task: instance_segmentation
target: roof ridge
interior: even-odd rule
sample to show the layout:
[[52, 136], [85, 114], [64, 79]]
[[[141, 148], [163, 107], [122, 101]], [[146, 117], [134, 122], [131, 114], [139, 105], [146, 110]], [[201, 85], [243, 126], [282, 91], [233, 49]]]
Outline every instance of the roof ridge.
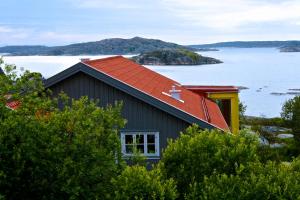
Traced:
[[104, 61], [111, 60], [119, 58], [119, 59], [121, 58], [125, 60], [130, 63], [137, 65], [142, 68], [148, 72], [155, 73], [157, 76], [162, 77], [166, 80], [167, 80], [173, 83], [177, 87], [182, 90], [184, 90], [189, 94], [193, 96], [198, 96], [200, 95], [196, 94], [193, 92], [184, 87], [184, 85], [182, 85], [178, 82], [172, 79], [157, 72], [146, 67], [131, 60], [120, 55], [116, 55], [118, 56], [113, 56], [105, 58], [96, 59], [87, 61], [82, 63], [89, 65], [88, 66], [96, 69], [102, 71], [96, 67], [93, 66], [93, 63], [99, 61]]
[[121, 55], [117, 55], [115, 56], [111, 56], [103, 58], [101, 58], [90, 60], [84, 61], [83, 63], [95, 62], [100, 61], [111, 60], [119, 58], [126, 58]]

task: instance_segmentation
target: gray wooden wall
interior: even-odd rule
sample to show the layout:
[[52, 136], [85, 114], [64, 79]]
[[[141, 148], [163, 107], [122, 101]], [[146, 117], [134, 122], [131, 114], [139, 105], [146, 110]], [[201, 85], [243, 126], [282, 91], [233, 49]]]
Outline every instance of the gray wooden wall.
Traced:
[[160, 151], [167, 146], [167, 138], [177, 138], [180, 132], [186, 129], [190, 124], [144, 102], [107, 84], [81, 72], [80, 72], [54, 85], [50, 88], [55, 96], [63, 90], [69, 97], [77, 99], [83, 96], [87, 96], [92, 99], [100, 99], [100, 106], [105, 106], [109, 104], [113, 105], [115, 101], [123, 101], [123, 105], [122, 116], [128, 121], [124, 130], [143, 131], [158, 131], [160, 136]]

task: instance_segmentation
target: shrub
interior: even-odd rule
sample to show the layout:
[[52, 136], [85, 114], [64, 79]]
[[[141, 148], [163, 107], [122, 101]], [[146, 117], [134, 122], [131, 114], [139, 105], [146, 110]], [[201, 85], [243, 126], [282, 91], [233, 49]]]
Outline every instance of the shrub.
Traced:
[[188, 189], [189, 185], [195, 182], [202, 183], [204, 176], [209, 176], [214, 173], [221, 173], [234, 174], [238, 166], [243, 165], [247, 165], [248, 162], [256, 161], [258, 160], [257, 151], [258, 142], [257, 138], [242, 131], [239, 135], [224, 134], [215, 130], [211, 131], [203, 131], [194, 125], [186, 130], [177, 140], [171, 140], [168, 145], [163, 154], [163, 156], [159, 166], [166, 178], [173, 178], [177, 183], [177, 187], [181, 195]]
[[155, 169], [151, 171], [147, 171], [146, 167], [138, 166], [134, 166], [130, 167], [128, 166], [117, 178], [112, 180], [114, 187], [114, 192], [113, 199], [118, 200], [146, 199], [151, 200], [160, 199], [165, 200], [169, 200], [176, 199], [177, 195], [176, 190], [176, 185], [172, 179], [168, 180], [163, 180], [160, 173], [159, 169]]
[[[45, 93], [40, 75], [26, 72], [20, 77], [16, 75], [12, 66], [6, 75], [0, 76], [0, 174], [0, 198], [4, 197], [8, 199], [100, 199], [109, 198], [112, 190], [111, 178], [117, 176], [123, 168], [118, 131], [124, 125], [124, 121], [120, 116], [121, 104], [114, 107], [100, 108], [93, 102], [84, 97], [79, 100], [65, 101], [61, 99], [61, 103], [68, 102], [62, 109], [58, 109], [57, 101], [50, 98]], [[6, 109], [7, 94], [11, 94], [13, 99], [21, 102], [21, 106], [16, 110]]]
[[222, 199], [233, 200], [237, 199], [242, 200], [265, 199], [265, 200], [288, 199], [299, 199], [300, 193], [300, 186], [299, 182], [300, 176], [299, 165], [299, 161], [297, 160], [290, 164], [277, 164], [273, 162], [269, 162], [265, 165], [257, 162], [250, 165], [247, 169], [242, 167], [236, 175], [220, 174], [216, 174], [205, 178], [203, 184], [195, 184], [190, 188], [191, 192], [187, 195], [186, 199], [203, 199], [207, 200]]
[[293, 97], [295, 98], [286, 101], [282, 108], [282, 112], [281, 114], [282, 118], [286, 121], [288, 125], [290, 125], [293, 130], [294, 133], [298, 133], [296, 135], [299, 140], [300, 140], [300, 101], [300, 96]]

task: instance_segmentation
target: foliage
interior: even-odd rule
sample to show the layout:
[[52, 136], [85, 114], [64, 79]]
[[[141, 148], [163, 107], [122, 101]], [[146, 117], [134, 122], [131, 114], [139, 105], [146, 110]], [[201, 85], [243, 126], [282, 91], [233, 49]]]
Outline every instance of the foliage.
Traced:
[[239, 102], [239, 117], [241, 126], [245, 125], [245, 114], [247, 106], [243, 103], [241, 102]]
[[[124, 121], [120, 116], [121, 104], [114, 107], [99, 108], [95, 102], [91, 102], [85, 96], [79, 100], [70, 100], [63, 95], [58, 99], [53, 99], [45, 92], [40, 74], [26, 72], [20, 76], [16, 75], [14, 66], [6, 66], [6, 76], [0, 74], [0, 190], [2, 195], [8, 199], [102, 199], [109, 198], [112, 190], [111, 178], [117, 176], [123, 168], [123, 163], [121, 157], [118, 129], [124, 126]], [[21, 101], [21, 106], [16, 110], [6, 109], [6, 101]], [[61, 104], [61, 110], [57, 106]]]
[[133, 148], [133, 152], [131, 156], [128, 157], [128, 164], [133, 165], [144, 166], [146, 167], [148, 165], [146, 156], [143, 155], [136, 147], [135, 145]]
[[260, 160], [262, 163], [266, 163], [269, 161], [271, 161], [279, 163], [282, 161], [289, 161], [293, 158], [292, 157], [288, 157], [286, 156], [287, 148], [284, 147], [280, 148], [273, 148], [268, 145], [263, 145], [258, 148], [258, 152], [260, 159]]
[[[293, 140], [287, 140], [288, 148], [274, 149], [259, 146], [257, 137], [249, 134], [245, 131], [241, 131], [239, 135], [226, 134], [215, 130], [200, 130], [198, 126], [194, 125], [190, 127], [176, 140], [170, 140], [157, 167], [151, 170], [146, 169], [145, 157], [135, 150], [135, 156], [129, 160], [133, 166], [124, 167], [118, 130], [124, 126], [125, 120], [120, 117], [122, 104], [118, 104], [104, 108], [97, 107], [98, 101], [91, 101], [86, 97], [73, 101], [63, 94], [57, 98], [51, 98], [51, 91], [46, 91], [42, 82], [42, 76], [37, 73], [24, 72], [21, 76], [17, 75], [15, 65], [5, 65], [5, 75], [0, 75], [0, 199], [179, 199], [299, 199], [300, 193], [300, 158], [292, 160], [291, 157], [299, 154], [299, 144]], [[292, 123], [298, 113], [298, 99], [285, 104], [283, 114], [286, 120]], [[16, 110], [7, 109], [6, 104], [11, 101], [20, 102], [20, 107]], [[0, 67], [4, 65], [0, 58]], [[285, 163], [281, 161], [291, 161], [291, 163]]]
[[251, 125], [251, 130], [255, 132], [259, 135], [264, 137], [264, 138], [268, 140], [269, 143], [273, 143], [277, 142], [278, 138], [277, 139], [276, 134], [265, 130], [263, 128], [261, 125], [253, 125], [252, 127]]
[[233, 200], [238, 199], [242, 200], [263, 199], [270, 199], [274, 200], [279, 199], [299, 199], [300, 193], [300, 186], [299, 181], [300, 177], [299, 164], [299, 160], [296, 160], [290, 164], [288, 163], [283, 163], [277, 164], [273, 162], [269, 162], [265, 165], [258, 162], [253, 163], [246, 168], [244, 166], [240, 166], [237, 170], [236, 175], [222, 174], [216, 174], [205, 178], [203, 184], [194, 184], [191, 188], [191, 192], [188, 194], [186, 199], [203, 199], [207, 200], [220, 199], [224, 199]]
[[294, 133], [300, 134], [300, 96], [297, 96], [285, 102], [282, 108], [282, 112], [281, 115], [284, 120], [290, 125], [293, 130]]
[[178, 51], [182, 53], [193, 60], [193, 62], [197, 63], [201, 58], [202, 57], [198, 54], [192, 51], [190, 51], [185, 49], [181, 49]]
[[287, 161], [291, 161], [294, 157], [300, 156], [299, 141], [292, 138], [284, 139], [278, 138], [276, 133], [267, 131], [260, 126], [258, 125], [253, 125], [255, 126], [251, 126], [251, 129], [264, 138], [271, 144], [278, 143], [283, 144], [285, 145], [279, 148], [273, 148], [268, 145], [261, 145], [258, 150], [258, 156], [259, 154], [261, 162], [266, 162], [270, 160], [277, 162]]
[[113, 199], [118, 200], [144, 199], [150, 200], [153, 199], [163, 199], [167, 200], [176, 199], [177, 195], [176, 190], [176, 185], [172, 179], [168, 180], [163, 180], [159, 169], [156, 169], [149, 171], [144, 167], [140, 166], [134, 166], [130, 167], [128, 166], [116, 179], [112, 180], [114, 187], [114, 194]]
[[159, 165], [163, 173], [166, 178], [173, 178], [177, 183], [178, 189], [182, 195], [188, 188], [189, 184], [193, 184], [195, 182], [202, 183], [204, 176], [209, 176], [214, 173], [223, 173], [234, 174], [237, 167], [241, 165], [247, 165], [248, 162], [258, 160], [257, 151], [258, 142], [257, 138], [242, 131], [239, 135], [224, 134], [215, 130], [211, 131], [202, 131], [195, 125], [186, 130], [186, 132], [181, 134], [177, 141], [171, 140], [165, 150], [161, 161]]
[[168, 146], [165, 151], [163, 157], [159, 166], [165, 178], [172, 178], [176, 181], [179, 194], [181, 199], [279, 199], [297, 199], [300, 194], [300, 186], [299, 182], [300, 174], [300, 158], [294, 160], [291, 164], [282, 162], [284, 159], [283, 155], [288, 154], [289, 148], [281, 150], [285, 152], [277, 152], [278, 159], [275, 162], [267, 160], [275, 158], [265, 154], [277, 149], [265, 148], [259, 145], [256, 137], [243, 131], [238, 135], [223, 134], [216, 131], [200, 131], [196, 125], [187, 129], [187, 131], [181, 135], [177, 141], [170, 141]]
[[289, 127], [284, 121], [282, 118], [277, 117], [271, 118], [257, 117], [253, 117], [245, 116], [245, 122], [243, 122], [247, 125], [258, 126], [274, 126], [285, 127]]

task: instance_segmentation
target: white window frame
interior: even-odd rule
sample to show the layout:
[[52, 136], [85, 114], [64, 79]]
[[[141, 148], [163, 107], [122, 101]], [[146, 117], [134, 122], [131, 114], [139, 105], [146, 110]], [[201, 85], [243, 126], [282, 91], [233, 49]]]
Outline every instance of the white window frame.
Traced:
[[[121, 132], [121, 142], [122, 152], [124, 156], [130, 156], [134, 155], [131, 153], [126, 153], [126, 149], [125, 136], [128, 135], [132, 135], [133, 137], [133, 145], [136, 144], [136, 136], [139, 135], [143, 135], [144, 139], [144, 153], [140, 153], [143, 155], [147, 157], [158, 157], [160, 156], [159, 141], [159, 132], [150, 132], [140, 131], [137, 131], [133, 132]], [[155, 153], [148, 153], [148, 148], [147, 135], [154, 135], [155, 137]]]

